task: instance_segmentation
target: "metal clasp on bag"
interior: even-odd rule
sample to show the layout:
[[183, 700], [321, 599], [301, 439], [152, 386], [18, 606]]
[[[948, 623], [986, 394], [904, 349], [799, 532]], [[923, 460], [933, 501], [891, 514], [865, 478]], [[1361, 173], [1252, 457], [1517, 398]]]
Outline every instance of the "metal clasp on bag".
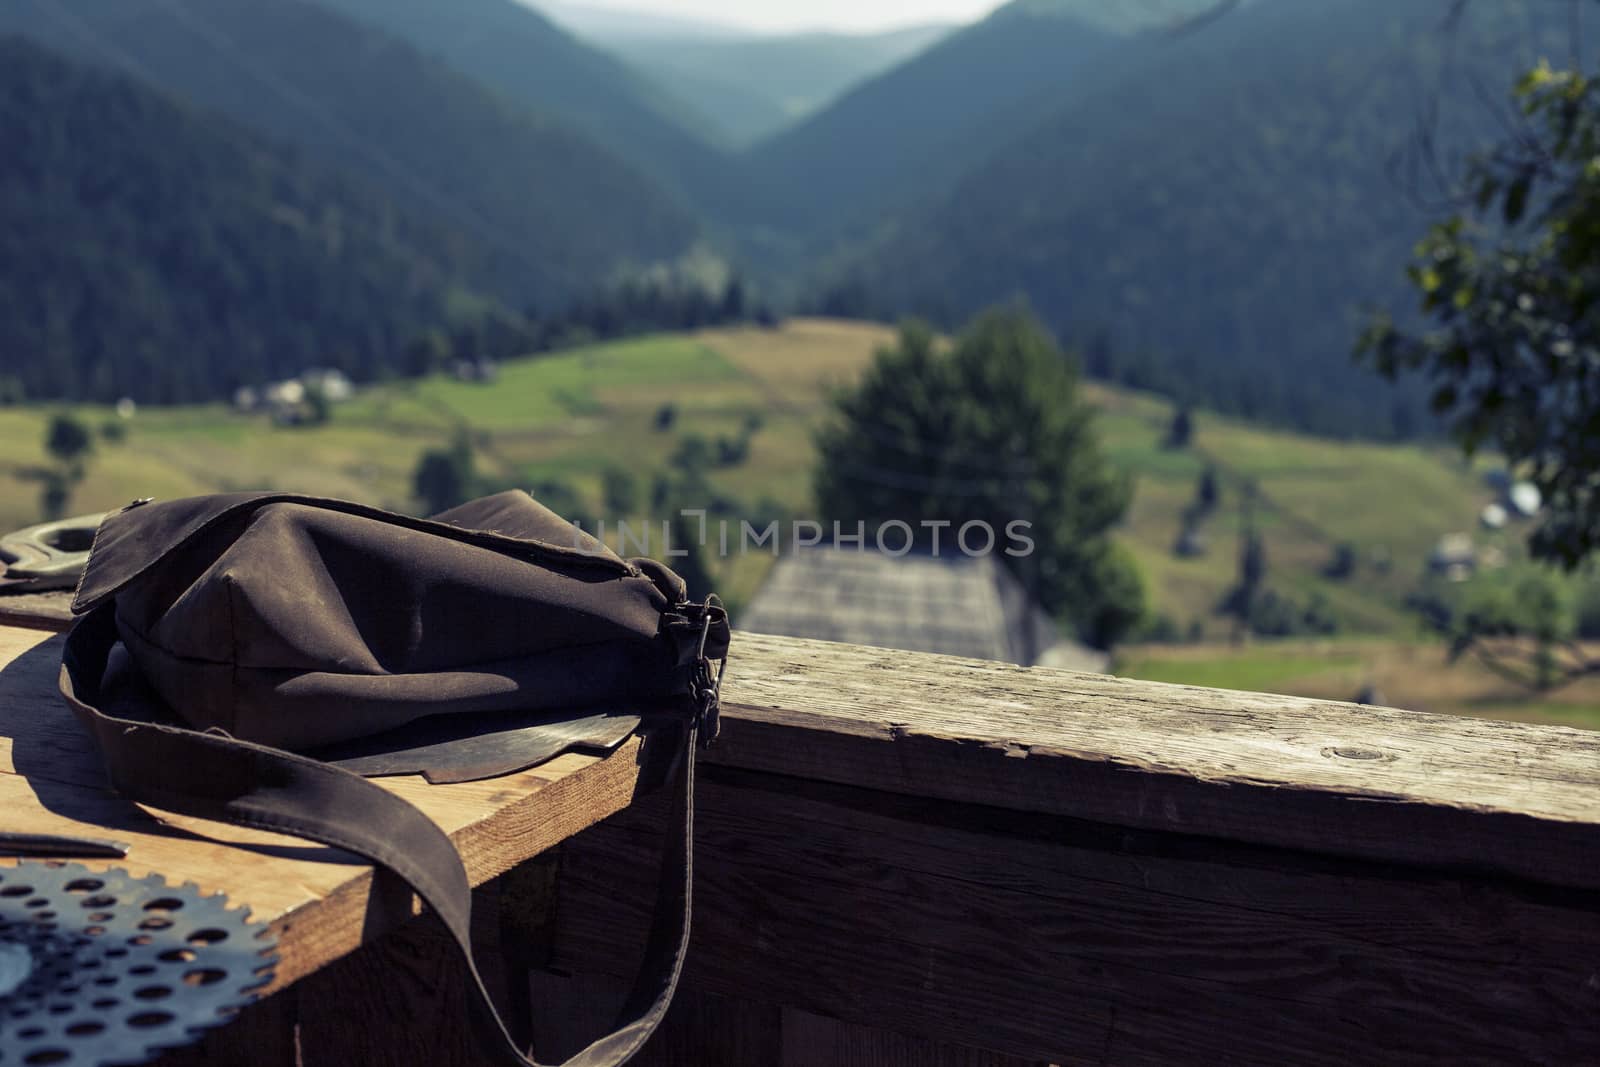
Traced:
[[703, 617], [694, 675], [691, 681], [691, 697], [694, 702], [698, 725], [700, 747], [707, 748], [715, 742], [720, 732], [720, 686], [726, 670], [727, 654], [725, 650], [714, 675], [705, 654], [712, 618], [713, 607], [727, 615], [720, 598], [711, 593], [702, 605]]

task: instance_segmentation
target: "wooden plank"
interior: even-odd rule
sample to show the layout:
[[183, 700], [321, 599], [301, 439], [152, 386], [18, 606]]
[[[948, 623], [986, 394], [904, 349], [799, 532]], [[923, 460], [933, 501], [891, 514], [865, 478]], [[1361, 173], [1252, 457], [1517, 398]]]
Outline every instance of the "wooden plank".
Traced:
[[[434, 914], [424, 914], [308, 978], [294, 993], [299, 1054], [295, 1067], [414, 1067], [486, 1067], [504, 1062], [486, 1043], [481, 1043], [471, 1015], [476, 1009], [469, 993], [470, 976], [453, 940]], [[480, 965], [494, 962], [495, 945], [480, 936], [473, 938]], [[475, 912], [492, 912], [492, 901], [479, 893], [474, 896]]]
[[1063, 815], [1111, 824], [1321, 851], [1337, 855], [1502, 873], [1584, 888], [1600, 888], [1600, 732], [1151, 683], [996, 663], [742, 633], [735, 636], [726, 686], [723, 737], [707, 757], [718, 764], [903, 793]]
[[[173, 882], [193, 881], [207, 892], [222, 891], [270, 925], [279, 938], [281, 961], [272, 989], [279, 989], [395, 926], [406, 916], [369, 908], [372, 867], [347, 854], [298, 839], [169, 814], [157, 814], [124, 801], [109, 791], [87, 736], [69, 714], [55, 689], [62, 639], [41, 631], [0, 628], [0, 804], [9, 830], [114, 838], [132, 845], [127, 859], [100, 864], [125, 868], [137, 876], [158, 872]], [[570, 753], [533, 770], [488, 781], [436, 786], [418, 777], [381, 778], [380, 784], [410, 800], [450, 833], [476, 886], [629, 804], [637, 788], [640, 739], [635, 737], [605, 758]]]
[[217, 1067], [222, 1064], [237, 1067], [305, 1067], [300, 1063], [298, 1034], [296, 1023], [297, 990], [290, 989], [256, 1002], [245, 1008], [227, 1025], [206, 1031], [196, 1044], [164, 1052], [152, 1062], [153, 1067]]
[[0, 594], [0, 625], [57, 631], [69, 630], [74, 620], [70, 607], [73, 594], [70, 590], [44, 593], [22, 593]]
[[936, 1042], [920, 1036], [900, 1034], [886, 1029], [850, 1024], [790, 1008], [782, 1012], [781, 1067], [1042, 1067], [1036, 1063], [994, 1053]]
[[[684, 975], [689, 988], [765, 1001], [843, 1021], [949, 1044], [1056, 1063], [1600, 1062], [1600, 903], [1589, 893], [958, 804], [709, 769], [698, 792], [695, 938]], [[613, 817], [565, 844], [555, 967], [572, 972], [630, 973], [655, 884], [645, 855], [659, 838], [662, 811], [649, 802]]]
[[[628, 1063], [631, 1067], [783, 1067], [783, 1009], [779, 1006], [708, 992], [681, 983], [666, 1017], [641, 1051]], [[614, 1025], [618, 1012], [625, 1001], [628, 981], [618, 976], [589, 974], [570, 976], [536, 970], [531, 976], [535, 1003], [543, 1022], [535, 1048], [542, 1062], [562, 1063]]]
[[[212, 1065], [248, 1065], [252, 1067], [345, 1067], [350, 1064], [403, 1067], [423, 1062], [431, 1067], [484, 1067], [502, 1061], [477, 1041], [469, 1016], [468, 977], [458, 949], [432, 913], [417, 916], [293, 986], [248, 1007], [228, 1026], [208, 1031], [198, 1044], [166, 1053], [154, 1061], [154, 1067], [208, 1067]], [[474, 945], [487, 982], [496, 987], [498, 901], [501, 878], [474, 889]]]

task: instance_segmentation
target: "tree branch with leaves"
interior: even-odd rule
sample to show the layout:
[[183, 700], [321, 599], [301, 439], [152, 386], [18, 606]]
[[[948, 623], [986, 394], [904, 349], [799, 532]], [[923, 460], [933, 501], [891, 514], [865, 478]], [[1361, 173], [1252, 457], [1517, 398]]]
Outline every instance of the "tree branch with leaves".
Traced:
[[[1600, 548], [1600, 82], [1576, 69], [1560, 70], [1543, 61], [1516, 83], [1501, 143], [1469, 160], [1457, 190], [1462, 196], [1456, 213], [1433, 226], [1416, 247], [1408, 273], [1420, 299], [1417, 325], [1379, 314], [1361, 338], [1357, 355], [1391, 378], [1422, 374], [1432, 387], [1432, 405], [1470, 456], [1481, 449], [1499, 453], [1517, 476], [1535, 483], [1545, 505], [1527, 546], [1533, 559], [1574, 570]], [[1449, 641], [1451, 659], [1471, 656], [1491, 673], [1543, 691], [1600, 672], [1600, 664], [1574, 640], [1555, 576], [1534, 571], [1511, 582], [1495, 582], [1455, 598], [1424, 597], [1424, 620]]]
[[1532, 131], [1476, 158], [1466, 175], [1473, 208], [1435, 225], [1417, 247], [1408, 273], [1420, 295], [1420, 310], [1432, 328], [1410, 329], [1384, 314], [1364, 334], [1358, 351], [1387, 376], [1423, 373], [1434, 387], [1433, 405], [1469, 453], [1491, 447], [1540, 489], [1547, 507], [1529, 542], [1533, 556], [1572, 568], [1600, 546], [1600, 83], [1584, 75], [1541, 65], [1518, 82], [1514, 96]]

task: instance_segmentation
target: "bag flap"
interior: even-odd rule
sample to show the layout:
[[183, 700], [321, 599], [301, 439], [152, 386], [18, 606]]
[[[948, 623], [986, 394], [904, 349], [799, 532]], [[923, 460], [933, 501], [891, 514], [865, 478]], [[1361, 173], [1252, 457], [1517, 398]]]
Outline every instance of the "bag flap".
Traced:
[[[265, 492], [218, 494], [157, 503], [137, 501], [107, 516], [100, 525], [72, 604], [72, 613], [81, 615], [91, 611], [210, 528], [271, 504], [290, 503], [323, 508], [392, 524], [540, 562], [603, 567], [615, 573], [637, 575], [640, 571], [594, 538], [565, 522], [521, 491], [510, 491], [470, 503], [430, 519], [418, 519], [351, 502], [296, 494]], [[489, 528], [467, 528], [465, 522], [481, 523]]]

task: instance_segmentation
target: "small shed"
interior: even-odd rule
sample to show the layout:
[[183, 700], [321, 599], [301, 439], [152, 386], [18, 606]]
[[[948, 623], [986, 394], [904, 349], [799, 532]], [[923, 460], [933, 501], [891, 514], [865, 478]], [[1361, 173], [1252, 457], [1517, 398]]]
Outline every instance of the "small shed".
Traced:
[[1062, 638], [1053, 620], [1037, 605], [1014, 575], [995, 557], [914, 553], [898, 556], [869, 549], [854, 550], [833, 546], [811, 546], [784, 555], [738, 621], [740, 630], [770, 634], [1103, 673], [1110, 663], [1107, 654]]

